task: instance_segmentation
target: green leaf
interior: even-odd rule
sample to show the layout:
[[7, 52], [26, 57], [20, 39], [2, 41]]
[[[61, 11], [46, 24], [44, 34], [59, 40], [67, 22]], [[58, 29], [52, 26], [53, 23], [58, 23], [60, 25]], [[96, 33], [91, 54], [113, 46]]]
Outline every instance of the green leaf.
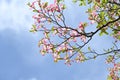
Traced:
[[104, 34], [108, 35], [109, 33], [105, 30], [107, 29], [102, 29], [100, 33], [98, 34], [101, 36]]
[[109, 34], [105, 29], [104, 34], [108, 35]]
[[109, 1], [107, 0], [102, 0], [102, 3], [107, 3]]
[[48, 6], [48, 2], [45, 2], [43, 6], [43, 8], [46, 8]]
[[37, 26], [33, 24], [31, 29], [30, 32], [36, 32], [37, 31], [36, 27]]
[[63, 3], [62, 9], [66, 9], [66, 5], [64, 4]]
[[29, 1], [27, 4], [29, 7], [31, 5]]
[[102, 30], [99, 34], [99, 36], [102, 36], [103, 34]]
[[100, 16], [103, 20], [105, 16], [105, 12], [100, 12]]
[[119, 41], [120, 40], [120, 36], [118, 36]]
[[32, 25], [33, 28], [36, 29], [36, 25]]
[[79, 6], [85, 6], [86, 5], [86, 1], [85, 0], [81, 0]]
[[64, 49], [60, 52], [65, 53], [67, 51]]
[[97, 28], [100, 28], [102, 25], [100, 22], [97, 26]]
[[38, 12], [38, 10], [33, 10], [33, 12]]
[[91, 51], [91, 49], [92, 48], [88, 47], [88, 50]]
[[54, 32], [54, 25], [51, 29], [52, 32]]
[[73, 0], [74, 3], [78, 2], [76, 1], [78, 0]]
[[92, 3], [92, 0], [88, 0], [88, 4]]
[[35, 31], [32, 29], [28, 31], [33, 32]]
[[107, 80], [112, 80], [112, 78], [113, 77], [109, 76], [108, 75]]
[[63, 0], [57, 0], [58, 4], [59, 3], [62, 1], [65, 1]]

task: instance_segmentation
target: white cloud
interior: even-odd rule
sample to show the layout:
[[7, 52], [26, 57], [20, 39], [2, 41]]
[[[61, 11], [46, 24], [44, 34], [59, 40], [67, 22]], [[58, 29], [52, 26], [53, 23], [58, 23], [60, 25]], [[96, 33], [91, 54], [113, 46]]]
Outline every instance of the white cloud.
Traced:
[[30, 28], [31, 24], [32, 24], [32, 20], [31, 15], [32, 17], [32, 12], [30, 11], [28, 5], [27, 7], [27, 2], [29, 1], [21, 0], [10, 0], [9, 2], [5, 0], [2, 0], [0, 3], [0, 30], [3, 30], [8, 28], [12, 29], [16, 31], [18, 31], [22, 29]]
[[[35, 1], [33, 0], [8, 0], [10, 1], [6, 0], [1, 0], [0, 3], [0, 30], [8, 29], [8, 28], [12, 29], [16, 31], [20, 31], [22, 29], [30, 28], [32, 23], [33, 23], [33, 20], [31, 16], [32, 16], [32, 12], [27, 5], [28, 2]], [[70, 3], [66, 3], [69, 4], [69, 7], [72, 8], [72, 5]], [[51, 2], [53, 0], [49, 1], [51, 0], [41, 0], [43, 1], [47, 1]]]
[[[27, 30], [31, 28], [31, 24], [34, 22], [32, 18], [32, 12], [27, 5], [28, 2], [35, 1], [33, 0], [0, 0], [0, 31], [2, 30], [9, 29], [7, 28], [12, 29], [18, 32], [18, 31], [27, 29]], [[69, 4], [69, 7], [72, 8], [70, 3], [66, 3]], [[52, 2], [49, 0], [44, 0], [42, 1], [47, 1]]]
[[[32, 32], [30, 35], [26, 32], [29, 32], [29, 28], [30, 29], [33, 22], [32, 19], [33, 21], [32, 16], [32, 12], [27, 5], [27, 3], [32, 1], [34, 0], [10, 0], [8, 3], [7, 0], [0, 0], [0, 32], [6, 29], [12, 29], [12, 31], [14, 31], [16, 33], [20, 33], [20, 35], [17, 34], [17, 36], [21, 36], [21, 34], [25, 36], [27, 36], [27, 38], [33, 39], [33, 43], [30, 44], [35, 45], [33, 48], [35, 48], [32, 50], [37, 52], [35, 53], [39, 53], [39, 51], [36, 46], [37, 46], [37, 43], [40, 37], [40, 34], [37, 34], [37, 33], [33, 35], [32, 36]], [[24, 50], [21, 55], [24, 55], [22, 56], [26, 63], [30, 65], [40, 65], [40, 63], [41, 63], [47, 58], [42, 58], [41, 60], [41, 56], [38, 56], [41, 54], [33, 54], [36, 52], [34, 52], [30, 54], [26, 54], [26, 55], [25, 57]], [[27, 31], [25, 32], [23, 34], [23, 31]], [[30, 79], [33, 80], [35, 79]], [[17, 40], [17, 37], [16, 38]], [[28, 55], [30, 56], [27, 56]]]

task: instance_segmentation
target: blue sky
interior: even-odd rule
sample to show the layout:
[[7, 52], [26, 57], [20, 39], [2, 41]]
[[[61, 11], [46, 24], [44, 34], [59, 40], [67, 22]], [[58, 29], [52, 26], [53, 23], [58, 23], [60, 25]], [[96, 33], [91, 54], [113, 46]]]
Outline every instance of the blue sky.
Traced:
[[[65, 65], [63, 61], [57, 62], [59, 63], [54, 63], [53, 60], [50, 55], [46, 55], [44, 58], [39, 52], [39, 47], [38, 49], [37, 44], [41, 36], [39, 35], [41, 34], [34, 34], [29, 32], [29, 30], [33, 21], [31, 17], [32, 15], [32, 13], [26, 5], [28, 1], [33, 1], [31, 0], [0, 0], [0, 80], [105, 80], [107, 76], [108, 72], [107, 71], [107, 63], [106, 65], [104, 59], [99, 57], [97, 60], [94, 60], [88, 61], [84, 63], [76, 64], [76, 63], [69, 67]], [[78, 10], [78, 13], [75, 13], [71, 11], [74, 10], [72, 3], [67, 3], [67, 4], [69, 7], [70, 12], [67, 12], [66, 10], [66, 15], [68, 15], [67, 22], [69, 25], [75, 25], [79, 23], [79, 20], [84, 21], [85, 21], [87, 16], [83, 17], [85, 15], [83, 14], [78, 17], [78, 14], [84, 12]], [[108, 40], [109, 40], [109, 37], [105, 36], [107, 37], [101, 37], [101, 39], [98, 39], [96, 36], [93, 40], [92, 43], [95, 43], [92, 46], [96, 49], [101, 49], [101, 47], [95, 47], [102, 44], [104, 49], [104, 47], [108, 47], [110, 45]], [[109, 44], [108, 46], [106, 46], [102, 43], [103, 41], [107, 43], [105, 44]], [[83, 7], [82, 10], [84, 9]], [[79, 18], [80, 16], [80, 20]]]

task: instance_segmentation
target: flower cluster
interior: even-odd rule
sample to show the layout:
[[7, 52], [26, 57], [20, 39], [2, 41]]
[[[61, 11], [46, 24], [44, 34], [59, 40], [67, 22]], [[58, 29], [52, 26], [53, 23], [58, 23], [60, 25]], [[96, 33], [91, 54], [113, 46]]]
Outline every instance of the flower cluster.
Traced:
[[65, 5], [59, 2], [61, 1], [57, 0], [54, 0], [54, 3], [52, 4], [48, 4], [48, 2], [41, 2], [41, 0], [37, 0], [33, 2], [31, 3], [32, 4], [28, 3], [29, 7], [34, 11], [32, 12], [36, 12], [35, 16], [34, 14], [33, 17], [35, 21], [35, 24], [38, 28], [37, 29], [41, 28], [43, 25], [43, 23], [44, 25], [46, 21], [47, 22], [51, 23], [53, 21], [53, 17], [54, 17], [54, 21], [57, 20], [62, 20], [61, 16], [62, 18], [61, 12], [65, 9]]
[[[42, 32], [44, 37], [39, 41], [38, 45], [40, 48], [40, 52], [43, 56], [44, 55], [48, 53], [52, 55], [55, 62], [57, 62], [59, 60], [65, 60], [65, 64], [66, 64], [70, 65], [72, 61], [81, 62], [85, 61], [85, 57], [84, 54], [80, 53], [79, 55], [76, 55], [74, 59], [71, 59], [74, 54], [78, 53], [79, 50], [77, 48], [81, 47], [77, 45], [85, 45], [83, 44], [87, 41], [85, 33], [85, 28], [87, 25], [88, 24], [84, 22], [80, 22], [76, 28], [72, 28], [72, 27], [66, 25], [65, 20], [65, 16], [64, 18], [63, 12], [65, 8], [65, 5], [60, 1], [62, 0], [54, 0], [54, 3], [49, 4], [48, 2], [42, 2], [41, 0], [37, 0], [33, 2], [28, 4], [35, 14], [33, 16], [34, 21], [35, 19], [35, 24], [34, 22], [33, 26], [30, 31], [33, 32], [41, 31]], [[79, 41], [79, 43], [81, 39], [81, 43], [80, 44], [76, 43]], [[56, 39], [59, 41], [54, 41], [54, 39]], [[94, 12], [92, 15], [96, 16], [95, 15]], [[50, 26], [52, 24], [54, 26]], [[49, 27], [47, 27], [48, 25], [49, 25]], [[59, 42], [60, 41], [62, 42]]]
[[120, 63], [114, 63], [114, 64], [113, 68], [111, 68], [109, 69], [110, 73], [109, 76], [111, 79], [112, 80], [119, 80], [120, 76]]
[[[112, 12], [112, 14], [108, 11], [109, 12], [105, 12], [113, 7], [110, 7], [110, 3], [104, 2], [104, 3], [99, 0], [95, 0], [90, 2], [95, 2], [92, 7], [88, 9], [87, 14], [88, 12], [89, 17], [90, 23], [89, 23], [84, 22], [80, 22], [77, 27], [73, 27], [69, 26], [65, 23], [65, 17], [63, 13], [66, 7], [62, 0], [54, 0], [54, 2], [53, 3], [43, 2], [41, 0], [37, 0], [31, 3], [28, 3], [29, 7], [36, 13], [32, 16], [35, 21], [35, 22], [33, 25], [33, 26], [30, 31], [32, 32], [36, 32], [41, 31], [43, 36], [42, 40], [41, 38], [38, 44], [40, 48], [40, 53], [43, 55], [47, 54], [45, 53], [50, 53], [53, 57], [55, 62], [57, 62], [59, 60], [65, 60], [66, 65], [67, 64], [71, 64], [72, 61], [75, 61], [80, 62], [85, 61], [85, 54], [81, 53], [81, 48], [82, 48], [92, 39], [93, 35], [99, 32], [102, 34], [108, 34], [107, 32], [108, 28], [115, 30], [116, 29], [118, 30], [120, 25], [118, 21], [116, 23], [108, 25], [102, 28], [102, 25], [104, 25], [108, 22], [117, 18], [118, 15], [116, 13]], [[90, 26], [89, 25], [91, 23], [92, 25], [94, 23], [99, 24], [96, 27], [98, 30], [91, 32], [86, 32], [86, 26]], [[113, 31], [115, 32], [111, 35], [118, 39], [120, 39], [120, 33], [119, 31]], [[111, 62], [112, 60], [112, 59], [109, 55], [108, 62]], [[73, 58], [71, 61], [71, 59], [75, 54], [74, 60]], [[75, 55], [76, 53], [79, 55]], [[116, 5], [115, 8], [117, 8]], [[101, 8], [102, 6], [103, 8]], [[102, 9], [104, 8], [104, 10]]]
[[80, 52], [76, 58], [76, 62], [84, 62], [85, 61], [85, 57], [83, 53]]

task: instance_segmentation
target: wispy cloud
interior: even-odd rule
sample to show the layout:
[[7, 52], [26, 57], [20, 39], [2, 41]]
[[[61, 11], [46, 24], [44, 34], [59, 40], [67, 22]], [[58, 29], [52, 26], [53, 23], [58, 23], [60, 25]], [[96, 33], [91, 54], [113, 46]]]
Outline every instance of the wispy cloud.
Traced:
[[[14, 34], [16, 35], [16, 33], [20, 33], [20, 34], [17, 34], [17, 36], [12, 37], [12, 39], [15, 39], [15, 42], [14, 42], [16, 44], [21, 42], [25, 42], [26, 41], [26, 39], [28, 40], [29, 39], [29, 41], [26, 42], [32, 41], [32, 42], [28, 43], [28, 44], [32, 44], [32, 46], [34, 45], [34, 47], [32, 47], [32, 48], [34, 52], [33, 53], [31, 52], [31, 54], [29, 53], [28, 54], [24, 54], [24, 50], [23, 51], [20, 51], [21, 53], [19, 54], [24, 55], [22, 56], [25, 61], [27, 64], [30, 64], [30, 65], [39, 65], [39, 62], [38, 61], [40, 61], [43, 62], [45, 58], [44, 59], [41, 59], [41, 56], [39, 56], [40, 54], [34, 54], [36, 50], [36, 53], [39, 53], [39, 51], [37, 46], [37, 43], [39, 39], [38, 39], [41, 36], [37, 34], [34, 34], [34, 36], [32, 35], [32, 33], [29, 33], [29, 30], [31, 28], [31, 24], [34, 22], [32, 21], [33, 20], [31, 16], [32, 16], [32, 11], [31, 10], [29, 10], [29, 7], [27, 6], [27, 4], [30, 1], [30, 2], [34, 0], [0, 0], [0, 34], [2, 34], [2, 37], [3, 35], [6, 36], [5, 38], [8, 39], [9, 36], [11, 36]], [[20, 40], [21, 38], [20, 38], [22, 36], [22, 38], [24, 38], [24, 40], [23, 41]], [[13, 34], [11, 35], [11, 32], [13, 32]], [[2, 33], [5, 33], [5, 34], [2, 34]], [[7, 34], [10, 34], [7, 36]], [[9, 40], [11, 39], [11, 37], [10, 38]], [[8, 31], [5, 31], [8, 30]], [[26, 38], [26, 37], [28, 37]], [[24, 45], [23, 46], [24, 47]], [[1, 35], [0, 35], [1, 36]], [[38, 36], [39, 36], [39, 37]], [[18, 38], [19, 38], [19, 39]], [[33, 40], [33, 41], [32, 40]], [[8, 43], [9, 44], [9, 43]], [[22, 44], [22, 43], [21, 43]], [[12, 44], [11, 44], [12, 45]], [[16, 45], [15, 45], [16, 46]], [[22, 46], [22, 45], [21, 45]], [[36, 49], [37, 49], [37, 50]], [[23, 54], [22, 53], [23, 53]], [[29, 55], [29, 56], [28, 55]], [[35, 63], [36, 62], [36, 63]]]
[[1, 0], [0, 3], [0, 30], [3, 30], [8, 28], [18, 31], [22, 29], [24, 29], [29, 28], [32, 22], [31, 14], [32, 14], [29, 9], [27, 5], [27, 2], [29, 1], [21, 0]]
[[[20, 31], [22, 29], [28, 29], [30, 28], [32, 23], [34, 22], [31, 16], [32, 16], [32, 12], [27, 5], [28, 2], [35, 1], [33, 0], [0, 0], [0, 30], [4, 30], [8, 28], [12, 29], [16, 31]], [[75, 5], [73, 8], [72, 3], [70, 3], [66, 2], [68, 7], [69, 7], [68, 11], [69, 9], [71, 12], [70, 13], [66, 11], [67, 18], [68, 17], [72, 17], [67, 19], [68, 24], [69, 23], [70, 23], [71, 18], [76, 18], [79, 16], [75, 16], [71, 15], [73, 14], [77, 15], [75, 13], [71, 11], [72, 9], [73, 11], [75, 7], [76, 9]], [[48, 1], [50, 2], [54, 0], [41, 0], [44, 1]], [[79, 18], [77, 21], [78, 24], [79, 20]]]

